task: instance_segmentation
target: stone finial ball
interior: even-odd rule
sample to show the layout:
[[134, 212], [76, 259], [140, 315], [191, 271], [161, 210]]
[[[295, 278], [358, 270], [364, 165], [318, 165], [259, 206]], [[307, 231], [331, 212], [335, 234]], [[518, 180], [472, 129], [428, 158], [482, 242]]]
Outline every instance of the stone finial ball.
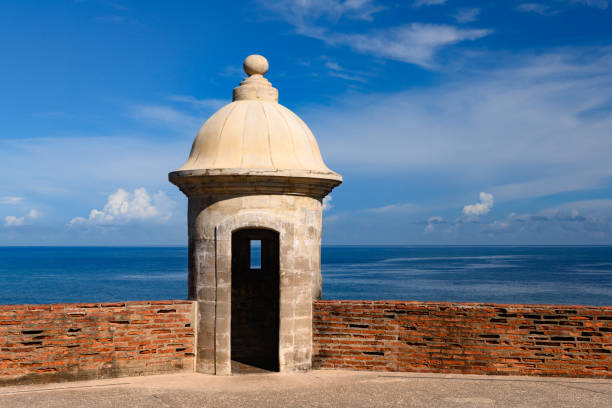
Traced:
[[266, 58], [260, 55], [255, 54], [249, 56], [244, 60], [243, 65], [244, 70], [246, 74], [250, 76], [256, 74], [263, 75], [267, 72], [269, 67], [268, 62]]

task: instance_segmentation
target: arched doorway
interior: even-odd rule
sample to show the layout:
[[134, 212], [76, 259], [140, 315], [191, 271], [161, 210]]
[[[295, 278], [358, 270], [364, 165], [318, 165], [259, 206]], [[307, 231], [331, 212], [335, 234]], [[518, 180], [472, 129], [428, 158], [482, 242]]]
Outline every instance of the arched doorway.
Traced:
[[231, 359], [240, 367], [248, 366], [271, 371], [279, 371], [279, 298], [280, 294], [279, 251], [279, 232], [267, 229], [243, 229], [232, 232], [231, 295]]

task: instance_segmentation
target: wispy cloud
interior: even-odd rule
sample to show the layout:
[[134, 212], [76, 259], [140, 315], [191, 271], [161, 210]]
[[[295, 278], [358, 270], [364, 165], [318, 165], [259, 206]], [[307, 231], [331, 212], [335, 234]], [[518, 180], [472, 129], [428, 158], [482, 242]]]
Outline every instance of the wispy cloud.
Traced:
[[0, 204], [10, 204], [8, 205], [14, 204], [18, 204], [22, 202], [23, 201], [23, 197], [13, 196], [3, 196], [5, 197], [0, 197]]
[[521, 214], [511, 213], [505, 218], [488, 223], [482, 227], [482, 232], [494, 236], [501, 234], [505, 236], [512, 236], [514, 240], [541, 239], [545, 237], [551, 241], [558, 239], [570, 240], [578, 238], [584, 242], [589, 240], [598, 241], [612, 239], [612, 211], [609, 206], [605, 213], [598, 213], [588, 209], [584, 212], [577, 210], [580, 206], [575, 203], [568, 203], [559, 207], [546, 209], [536, 213], [525, 213]]
[[433, 216], [429, 218], [428, 217], [426, 228], [425, 226], [424, 232], [426, 233], [430, 233], [434, 232], [436, 225], [443, 224], [445, 223], [443, 217], [439, 216]]
[[[341, 32], [333, 29], [330, 23], [343, 17], [371, 21], [373, 14], [383, 9], [371, 1], [346, 1], [320, 0], [305, 2], [259, 2], [262, 6], [273, 12], [295, 27], [296, 33], [318, 39], [332, 46], [347, 46], [357, 52], [382, 58], [390, 59], [418, 65], [428, 68], [434, 67], [433, 57], [440, 48], [466, 41], [473, 41], [491, 34], [491, 29], [463, 29], [449, 25], [420, 23], [416, 22], [377, 30], [354, 32]], [[442, 4], [441, 0], [430, 0], [420, 5]]]
[[542, 2], [534, 2], [522, 3], [517, 6], [517, 10], [523, 12], [531, 12], [543, 15], [551, 15], [570, 10], [574, 6], [582, 6], [599, 8], [603, 10], [608, 8], [608, 0], [561, 0], [563, 1], [549, 2], [548, 3]]
[[336, 62], [327, 60], [324, 67], [328, 68], [328, 75], [334, 77], [340, 78], [342, 79], [364, 83], [366, 82], [363, 73], [356, 71], [348, 70], [341, 66]]
[[413, 4], [415, 7], [430, 6], [437, 5], [441, 5], [445, 4], [448, 0], [415, 0]]
[[559, 10], [552, 9], [550, 5], [545, 4], [541, 3], [522, 3], [517, 6], [517, 10], [523, 12], [531, 12], [536, 13], [542, 15], [547, 15], [556, 14]]
[[283, 17], [287, 21], [299, 30], [305, 29], [320, 19], [325, 19], [332, 22], [336, 22], [342, 18], [346, 18], [354, 20], [372, 21], [374, 14], [386, 9], [386, 7], [379, 5], [373, 0], [311, 0], [305, 1], [283, 0], [276, 1], [260, 1], [261, 5]]
[[41, 212], [35, 209], [32, 209], [28, 212], [27, 217], [30, 219], [37, 219], [41, 217]]
[[125, 23], [128, 21], [128, 17], [123, 15], [104, 15], [106, 16], [102, 16], [96, 17], [96, 20], [102, 22], [107, 23], [120, 24]]
[[[454, 238], [474, 242], [489, 242], [494, 239], [498, 242], [530, 244], [537, 243], [608, 243], [612, 237], [612, 199], [606, 199], [568, 202], [558, 206], [544, 209], [534, 213], [517, 213], [513, 212], [502, 218], [495, 217], [484, 220], [477, 217], [461, 217], [448, 222], [439, 216], [430, 217], [427, 221], [423, 232], [429, 237], [436, 237], [440, 239]], [[436, 228], [444, 223], [445, 228]]]
[[491, 34], [492, 30], [484, 29], [463, 29], [447, 25], [414, 23], [392, 28], [374, 31], [364, 34], [325, 33], [319, 37], [330, 45], [344, 45], [348, 46], [357, 52], [414, 64], [429, 68], [434, 68], [434, 56], [440, 48], [468, 40], [472, 41]]
[[380, 207], [370, 208], [363, 211], [378, 214], [386, 214], [409, 213], [413, 213], [419, 210], [420, 208], [419, 206], [412, 203], [396, 203], [398, 204], [393, 204]]
[[199, 114], [195, 114], [166, 105], [143, 105], [134, 105], [130, 111], [130, 116], [136, 119], [151, 121], [164, 126], [178, 132], [184, 132], [189, 134], [193, 134], [194, 130], [199, 128], [205, 121], [208, 116], [203, 113]]
[[609, 4], [607, 0], [570, 0], [571, 3], [585, 5], [590, 7], [594, 7], [602, 9], [607, 9]]
[[[105, 137], [86, 137], [43, 138], [10, 140], [0, 140], [0, 161], [8, 168], [19, 168], [20, 170], [3, 179], [2, 184], [6, 191], [11, 191], [15, 195], [28, 197], [28, 202], [36, 197], [43, 200], [61, 199], [71, 204], [54, 210], [54, 217], [61, 215], [67, 217], [74, 215], [67, 213], [68, 209], [88, 203], [88, 196], [94, 196], [98, 191], [115, 191], [118, 181], [131, 188], [142, 186], [169, 187], [166, 180], [168, 171], [176, 169], [187, 159], [195, 128], [185, 129], [177, 134], [162, 128], [163, 132], [172, 135], [159, 138], [149, 136], [145, 137], [127, 134]], [[142, 126], [144, 130], [159, 131], [160, 123], [146, 120]], [[201, 123], [195, 125], [197, 130]], [[41, 173], [40, 168], [46, 169]]]
[[475, 8], [460, 9], [454, 16], [457, 22], [462, 23], [467, 23], [474, 22], [478, 20], [478, 16], [480, 12], [480, 8], [475, 7]]
[[[493, 70], [486, 74], [479, 73], [439, 87], [388, 94], [352, 95], [343, 106], [305, 112], [303, 116], [312, 124], [326, 158], [334, 167], [370, 172], [402, 174], [461, 174], [463, 183], [475, 183], [502, 200], [539, 196], [599, 186], [612, 174], [612, 164], [609, 159], [612, 148], [612, 108], [602, 111], [602, 107], [608, 106], [612, 92], [612, 47], [562, 50], [536, 56], [512, 56], [512, 63]], [[602, 113], [592, 116], [583, 114], [597, 108]], [[372, 148], [373, 135], [376, 135], [376, 149]]]
[[178, 102], [185, 103], [192, 106], [192, 107], [208, 109], [217, 110], [228, 103], [230, 101], [223, 99], [217, 99], [213, 98], [203, 99], [198, 99], [192, 96], [186, 95], [173, 95], [169, 97], [173, 101]]

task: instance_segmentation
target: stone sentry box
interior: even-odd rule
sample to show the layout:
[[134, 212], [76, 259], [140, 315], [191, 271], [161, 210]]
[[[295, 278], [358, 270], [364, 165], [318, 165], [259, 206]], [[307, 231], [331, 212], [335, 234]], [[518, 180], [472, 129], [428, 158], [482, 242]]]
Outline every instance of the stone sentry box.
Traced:
[[[312, 301], [321, 296], [320, 250], [322, 222], [322, 199], [342, 182], [342, 177], [324, 165], [315, 137], [305, 123], [292, 112], [278, 103], [278, 92], [263, 76], [268, 70], [268, 61], [260, 55], [250, 55], [242, 64], [248, 76], [233, 92], [233, 101], [215, 113], [197, 133], [188, 160], [180, 169], [169, 174], [169, 178], [188, 198], [189, 270], [189, 298], [197, 301], [198, 312], [196, 358], [196, 372], [231, 375], [232, 360], [270, 370], [284, 372], [310, 369], [312, 362]], [[250, 264], [251, 241], [261, 241], [261, 266]]]

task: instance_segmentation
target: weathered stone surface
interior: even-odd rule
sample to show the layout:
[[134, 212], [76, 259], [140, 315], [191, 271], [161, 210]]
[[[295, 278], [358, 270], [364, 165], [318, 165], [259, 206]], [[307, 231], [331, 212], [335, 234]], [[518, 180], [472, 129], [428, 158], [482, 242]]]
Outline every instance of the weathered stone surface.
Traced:
[[[321, 296], [321, 226], [322, 200], [343, 178], [328, 168], [323, 161], [316, 140], [308, 127], [295, 114], [278, 104], [278, 93], [263, 76], [269, 67], [266, 59], [260, 56], [249, 56], [243, 65], [249, 77], [234, 91], [234, 102], [221, 109], [207, 121], [197, 134], [188, 160], [179, 170], [169, 174], [170, 181], [178, 186], [188, 197], [189, 252], [189, 297], [199, 302], [197, 371], [220, 374], [231, 374], [232, 327], [237, 349], [242, 355], [249, 339], [236, 337], [239, 330], [244, 336], [259, 337], [252, 327], [239, 326], [238, 319], [245, 325], [261, 325], [278, 320], [276, 337], [266, 343], [278, 341], [278, 370], [283, 371], [302, 370], [310, 367], [312, 350], [312, 300]], [[274, 230], [278, 240], [273, 272], [268, 268], [249, 270], [244, 260], [237, 261], [239, 254], [232, 254], [232, 241], [235, 232], [247, 230]], [[260, 273], [266, 284], [278, 286], [268, 312], [261, 309], [256, 300], [240, 298], [237, 294], [265, 298], [265, 285], [249, 277], [249, 273]], [[251, 284], [232, 285], [232, 268], [239, 268], [235, 274]], [[277, 315], [271, 318], [252, 314], [252, 308]], [[241, 257], [247, 256], [246, 241], [240, 245]], [[232, 304], [234, 300], [236, 320], [232, 326]], [[269, 281], [269, 273], [278, 274], [275, 279]], [[259, 295], [252, 291], [259, 287]]]
[[[252, 325], [270, 325], [272, 321], [278, 321], [275, 337], [261, 343], [278, 342], [278, 371], [304, 370], [311, 367], [312, 341], [312, 300], [321, 296], [320, 252], [322, 220], [322, 200], [343, 178], [325, 166], [314, 135], [297, 116], [277, 103], [278, 93], [263, 76], [269, 67], [267, 61], [262, 56], [249, 56], [244, 65], [248, 76], [234, 92], [234, 102], [221, 109], [206, 122], [197, 134], [188, 160], [179, 170], [169, 174], [170, 181], [178, 186], [188, 197], [189, 273], [189, 295], [199, 306], [197, 370], [205, 373], [231, 374], [232, 327], [237, 348], [243, 356], [248, 339], [237, 338], [237, 332], [257, 338], [254, 328], [241, 326], [251, 320]], [[278, 238], [274, 268], [249, 269], [237, 256], [246, 257], [245, 240], [232, 254], [232, 244], [235, 232], [247, 230], [274, 230]], [[256, 297], [267, 298], [266, 288], [254, 280], [249, 284], [235, 281], [232, 289], [232, 268], [245, 281], [251, 280], [249, 273], [260, 273], [261, 279], [278, 288], [275, 301], [266, 313], [278, 315], [258, 318], [247, 308], [260, 308]], [[232, 302], [235, 302], [235, 320], [232, 325]], [[239, 292], [243, 296], [254, 296], [250, 300], [237, 297]], [[270, 281], [268, 273], [279, 274]]]

